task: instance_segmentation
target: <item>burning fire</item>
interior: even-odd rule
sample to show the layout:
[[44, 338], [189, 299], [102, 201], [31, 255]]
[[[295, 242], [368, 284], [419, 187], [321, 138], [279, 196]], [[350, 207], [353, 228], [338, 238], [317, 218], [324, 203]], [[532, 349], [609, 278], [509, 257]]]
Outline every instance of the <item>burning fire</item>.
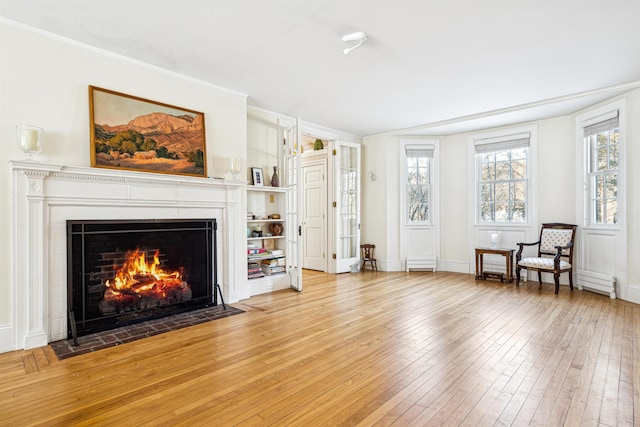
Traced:
[[106, 281], [106, 288], [103, 300], [100, 305], [101, 311], [105, 314], [114, 312], [133, 306], [137, 306], [142, 309], [191, 299], [191, 290], [188, 284], [183, 280], [183, 276], [180, 271], [164, 272], [160, 266], [159, 251], [155, 252], [153, 262], [147, 262], [145, 252], [138, 249], [127, 253], [127, 258], [122, 266], [118, 270], [114, 279]]

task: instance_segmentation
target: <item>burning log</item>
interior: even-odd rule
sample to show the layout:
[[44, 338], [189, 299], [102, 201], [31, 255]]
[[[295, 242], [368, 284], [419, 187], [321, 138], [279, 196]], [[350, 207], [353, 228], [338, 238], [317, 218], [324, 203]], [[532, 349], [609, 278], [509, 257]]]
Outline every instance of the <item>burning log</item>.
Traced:
[[181, 272], [177, 271], [168, 273], [159, 268], [159, 251], [155, 252], [153, 264], [145, 262], [145, 253], [137, 250], [133, 253], [129, 254], [124, 264], [117, 272], [113, 281], [107, 279], [105, 292], [99, 307], [102, 314], [112, 314], [124, 311], [153, 308], [189, 300], [192, 298], [192, 291], [187, 282], [183, 280]]

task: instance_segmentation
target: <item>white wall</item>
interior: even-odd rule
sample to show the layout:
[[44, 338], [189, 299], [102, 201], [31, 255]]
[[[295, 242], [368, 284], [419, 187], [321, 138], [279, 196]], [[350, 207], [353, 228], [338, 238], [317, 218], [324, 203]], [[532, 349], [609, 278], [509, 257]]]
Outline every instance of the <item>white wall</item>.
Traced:
[[[381, 270], [388, 270], [388, 263], [396, 249], [392, 241], [390, 244], [387, 233], [392, 232], [396, 229], [388, 226], [389, 217], [388, 206], [385, 202], [388, 196], [389, 181], [392, 176], [387, 159], [392, 154], [395, 138], [386, 137], [364, 138], [362, 143], [361, 218], [361, 242], [375, 244], [376, 248], [375, 252], [378, 266]], [[368, 173], [373, 173], [376, 177], [375, 181], [369, 180]]]
[[640, 170], [637, 166], [640, 162], [640, 89], [628, 94], [627, 99], [627, 171], [627, 263], [628, 267], [629, 299], [640, 303], [640, 263], [638, 259], [640, 251]]
[[[363, 137], [363, 172], [373, 170], [379, 179], [374, 183], [363, 181], [363, 239], [376, 244], [376, 253], [380, 264], [393, 271], [400, 255], [397, 239], [400, 230], [399, 215], [399, 152], [400, 136]], [[473, 251], [473, 239], [469, 232], [470, 217], [473, 206], [469, 206], [470, 197], [468, 156], [471, 148], [469, 141], [470, 132], [440, 137], [441, 254], [438, 267], [448, 271], [471, 272], [475, 267], [471, 255]], [[575, 114], [530, 123], [538, 126], [538, 223], [549, 222], [576, 223], [575, 165]], [[627, 239], [628, 269], [629, 288], [635, 287], [640, 296], [640, 263], [635, 262], [640, 250], [640, 218], [637, 214], [640, 210], [640, 172], [633, 165], [640, 163], [640, 101], [640, 89], [623, 95], [628, 101], [627, 120], [628, 187], [627, 191], [628, 225]]]
[[0, 167], [0, 290], [0, 329], [11, 322], [9, 286], [10, 282], [10, 205], [11, 193], [8, 160], [21, 160], [24, 155], [18, 150], [14, 127], [19, 124], [31, 124], [45, 128], [44, 149], [36, 158], [41, 161], [71, 166], [90, 166], [90, 157], [88, 85], [92, 85], [202, 112], [205, 116], [208, 176], [229, 177], [225, 160], [230, 154], [246, 158], [246, 138], [247, 120], [246, 95], [231, 91], [153, 67], [30, 29], [2, 18], [0, 22], [0, 37], [2, 44], [0, 51], [0, 138], [4, 162]]
[[550, 222], [575, 223], [576, 214], [575, 199], [575, 180], [576, 172], [575, 151], [576, 147], [574, 133], [575, 126], [572, 116], [564, 116], [556, 118], [540, 121], [538, 128], [538, 166], [539, 170], [538, 177], [538, 220], [540, 224]]
[[469, 245], [470, 239], [468, 224], [473, 207], [469, 205], [469, 184], [467, 167], [468, 163], [469, 140], [468, 133], [441, 138], [440, 150], [441, 156], [440, 162], [441, 184], [441, 259], [439, 263], [445, 271], [469, 272]]

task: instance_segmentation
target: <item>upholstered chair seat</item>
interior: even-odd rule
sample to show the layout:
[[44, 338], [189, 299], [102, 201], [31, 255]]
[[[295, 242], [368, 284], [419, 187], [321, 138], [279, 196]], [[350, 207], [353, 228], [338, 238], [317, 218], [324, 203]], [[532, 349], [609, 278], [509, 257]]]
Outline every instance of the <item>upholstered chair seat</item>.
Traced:
[[[527, 268], [527, 267], [540, 269], [544, 270], [548, 270], [552, 272], [554, 268], [554, 261], [552, 258], [532, 257], [528, 257], [530, 258], [525, 258], [520, 261], [519, 264], [521, 268]], [[571, 264], [565, 261], [561, 260], [559, 265], [562, 270], [571, 268]]]

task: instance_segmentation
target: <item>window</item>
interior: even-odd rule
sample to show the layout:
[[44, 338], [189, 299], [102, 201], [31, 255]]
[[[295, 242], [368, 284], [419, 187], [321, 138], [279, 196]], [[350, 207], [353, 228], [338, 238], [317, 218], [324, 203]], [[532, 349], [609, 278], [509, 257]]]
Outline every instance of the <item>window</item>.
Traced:
[[423, 222], [427, 223], [432, 221], [432, 191], [431, 187], [432, 183], [432, 171], [433, 149], [426, 147], [408, 145], [405, 147], [406, 171], [406, 206], [407, 222], [412, 223]]
[[614, 225], [618, 223], [618, 190], [620, 137], [618, 112], [614, 111], [606, 116], [593, 119], [597, 122], [584, 127], [584, 141], [588, 149], [588, 167], [589, 203], [590, 207], [589, 217], [592, 224]]
[[475, 141], [475, 145], [478, 194], [477, 203], [479, 223], [524, 223], [528, 221], [528, 185], [529, 153], [530, 133], [510, 135]]

